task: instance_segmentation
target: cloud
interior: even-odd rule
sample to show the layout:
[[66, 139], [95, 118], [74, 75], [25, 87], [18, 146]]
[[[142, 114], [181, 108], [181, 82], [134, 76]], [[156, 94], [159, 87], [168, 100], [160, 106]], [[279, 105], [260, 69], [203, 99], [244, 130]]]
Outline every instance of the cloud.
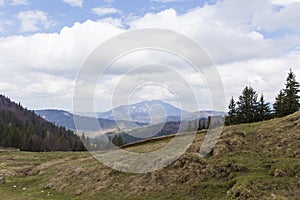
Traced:
[[0, 11], [0, 33], [2, 33], [6, 32], [9, 27], [13, 24], [11, 20], [6, 18], [5, 15], [6, 14]]
[[0, 38], [0, 52], [5, 52], [0, 54], [0, 75], [1, 89], [0, 93], [4, 93], [15, 99], [21, 98], [26, 107], [37, 108], [47, 107], [71, 109], [71, 97], [69, 94], [73, 92], [74, 79], [83, 62], [86, 58], [96, 47], [109, 38], [122, 32], [123, 30], [106, 23], [90, 21], [89, 20], [83, 23], [76, 23], [71, 27], [65, 27], [58, 33], [54, 33], [48, 34], [44, 33], [40, 33], [28, 36], [12, 36], [4, 38]]
[[[296, 34], [291, 34], [290, 30], [299, 30], [300, 26], [296, 19], [300, 18], [299, 8], [294, 5], [290, 5], [283, 7], [279, 15], [267, 1], [259, 1], [255, 0], [248, 4], [244, 4], [237, 0], [229, 0], [225, 1], [221, 1], [215, 5], [207, 5], [201, 8], [197, 8], [180, 16], [174, 9], [168, 9], [158, 13], [147, 13], [144, 17], [133, 20], [130, 24], [130, 29], [145, 28], [163, 28], [177, 31], [193, 39], [200, 44], [206, 49], [217, 64], [221, 64], [227, 62], [233, 62], [255, 58], [268, 58], [282, 55], [291, 49], [298, 48], [300, 36]], [[287, 30], [274, 39], [263, 35], [264, 30], [273, 31], [278, 31]]]
[[23, 5], [28, 5], [28, 0], [10, 0], [10, 5], [14, 6]]
[[53, 75], [66, 74], [73, 71], [74, 77], [81, 64], [93, 49], [109, 38], [123, 31], [122, 30], [109, 24], [89, 20], [83, 23], [76, 23], [71, 27], [65, 27], [58, 33], [54, 33], [48, 34], [44, 33], [40, 33], [29, 36], [12, 36], [4, 39], [0, 39], [0, 51], [5, 53], [5, 55], [0, 55], [0, 68], [5, 66], [5, 69], [9, 70], [9, 66], [14, 66], [15, 69], [27, 71], [35, 71], [48, 73]]
[[300, 0], [271, 0], [272, 4], [277, 5], [283, 6], [292, 4], [296, 3], [300, 3]]
[[117, 18], [108, 17], [106, 18], [102, 18], [96, 21], [100, 22], [107, 23], [112, 25], [116, 27], [124, 28], [124, 25], [121, 19]]
[[111, 7], [98, 7], [94, 8], [90, 11], [94, 14], [101, 16], [103, 16], [111, 14], [120, 14], [121, 12], [121, 11], [115, 8]]
[[55, 23], [52, 21], [48, 19], [47, 13], [44, 12], [39, 10], [31, 10], [27, 11], [24, 11], [17, 14], [16, 17], [21, 22], [20, 31], [25, 32], [33, 32], [41, 30], [41, 28], [46, 29], [53, 25]]
[[259, 93], [263, 93], [268, 101], [273, 103], [277, 94], [280, 89], [284, 88], [284, 83], [290, 68], [292, 68], [297, 77], [298, 82], [299, 81], [300, 75], [300, 69], [297, 67], [300, 63], [299, 58], [300, 52], [291, 52], [286, 55], [274, 58], [257, 60], [258, 59], [252, 59], [247, 61], [232, 63], [224, 65], [218, 67], [219, 72], [222, 76], [226, 96], [229, 102], [230, 97], [234, 96], [236, 100], [240, 94], [245, 86], [251, 86]]
[[83, 0], [64, 0], [62, 1], [68, 4], [73, 7], [82, 7], [83, 3]]
[[104, 0], [104, 2], [109, 3], [113, 3], [115, 1], [113, 0]]
[[[72, 27], [63, 27], [59, 33], [41, 33], [28, 36], [15, 36], [0, 38], [0, 79], [1, 91], [10, 96], [17, 98], [31, 108], [40, 108], [44, 105], [71, 109], [71, 95], [76, 75], [81, 65], [90, 53], [103, 42], [112, 37], [125, 31], [143, 28], [162, 28], [176, 31], [192, 39], [205, 48], [207, 52], [216, 64], [223, 81], [227, 100], [232, 96], [237, 97], [245, 85], [251, 85], [259, 92], [264, 92], [268, 101], [273, 101], [276, 94], [282, 88], [289, 68], [292, 67], [299, 81], [300, 77], [300, 50], [300, 35], [293, 30], [299, 30], [299, 24], [296, 18], [300, 19], [298, 4], [285, 5], [278, 10], [267, 0], [254, 0], [246, 4], [238, 0], [225, 0], [213, 5], [206, 5], [182, 14], [177, 13], [174, 9], [167, 9], [157, 13], [148, 13], [143, 16], [132, 19], [105, 18], [98, 21], [87, 20], [81, 23], [75, 23]], [[185, 79], [189, 80], [190, 84], [194, 87], [202, 109], [210, 109], [210, 100], [205, 89], [204, 81], [175, 58], [162, 53], [140, 52], [131, 56], [126, 57], [115, 64], [108, 72], [106, 77], [97, 94], [101, 98], [101, 105], [98, 105], [97, 110], [105, 110], [109, 109], [110, 92], [122, 77], [122, 73], [126, 72], [130, 67], [145, 63], [160, 63], [175, 66]], [[184, 91], [179, 83], [167, 80], [169, 74], [159, 69], [149, 70], [143, 76], [166, 79], [165, 85], [175, 85]], [[164, 96], [156, 89], [148, 87], [140, 91], [146, 91], [141, 97], [150, 98], [152, 94], [154, 97], [169, 98], [170, 94]], [[133, 73], [128, 76], [127, 82], [130, 86], [141, 83], [139, 74]], [[30, 29], [44, 27], [40, 20], [36, 24], [35, 20]], [[125, 87], [118, 95], [121, 99], [126, 96], [128, 92]], [[283, 32], [274, 38], [271, 33], [279, 31]]]
[[4, 6], [5, 5], [5, 1], [4, 0], [0, 0], [0, 6]]

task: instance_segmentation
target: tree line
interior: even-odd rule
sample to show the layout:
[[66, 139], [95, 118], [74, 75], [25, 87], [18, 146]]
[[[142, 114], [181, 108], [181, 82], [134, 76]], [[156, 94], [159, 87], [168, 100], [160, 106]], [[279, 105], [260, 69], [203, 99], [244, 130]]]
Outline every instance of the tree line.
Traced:
[[81, 140], [88, 151], [98, 151], [107, 150], [117, 147], [115, 146], [120, 147], [124, 145], [124, 144], [121, 133], [112, 133], [114, 132], [104, 134], [94, 138], [90, 138], [89, 136], [85, 136], [85, 135], [84, 131], [81, 136], [80, 135]]
[[300, 97], [298, 94], [300, 91], [300, 87], [299, 82], [296, 81], [296, 77], [291, 68], [286, 79], [285, 88], [280, 90], [278, 94], [275, 98], [275, 102], [272, 109], [270, 103], [266, 102], [263, 93], [259, 96], [257, 92], [250, 86], [246, 86], [243, 90], [237, 101], [232, 97], [228, 106], [229, 111], [225, 121], [226, 125], [231, 125], [245, 123], [249, 123], [267, 120], [276, 117], [281, 117], [289, 115], [297, 111], [299, 111], [300, 107], [299, 101]]

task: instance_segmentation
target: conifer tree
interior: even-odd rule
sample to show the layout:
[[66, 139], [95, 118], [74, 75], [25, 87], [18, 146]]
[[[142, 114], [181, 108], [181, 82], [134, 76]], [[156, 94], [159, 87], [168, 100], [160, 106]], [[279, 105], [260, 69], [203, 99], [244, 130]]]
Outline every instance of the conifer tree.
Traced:
[[257, 110], [257, 104], [258, 106], [257, 99], [258, 96], [255, 90], [251, 87], [249, 87], [247, 86], [243, 91], [241, 96], [239, 96], [239, 100], [237, 103], [238, 107], [237, 110], [237, 114], [238, 122], [241, 123], [249, 123], [257, 121], [257, 115], [258, 117]]
[[275, 102], [273, 106], [275, 111], [275, 116], [277, 117], [281, 117], [285, 116], [285, 107], [284, 102], [285, 94], [283, 90], [280, 90], [280, 91], [276, 98], [275, 97]]
[[257, 111], [258, 114], [257, 121], [261, 121], [265, 120], [270, 119], [271, 115], [271, 111], [270, 104], [265, 102], [264, 96], [262, 93], [258, 104]]
[[296, 77], [290, 68], [290, 71], [286, 80], [285, 88], [284, 90], [285, 96], [284, 100], [285, 106], [285, 115], [288, 115], [293, 113], [299, 110], [300, 109], [300, 105], [299, 101], [300, 97], [298, 94], [300, 91], [300, 87], [299, 82], [296, 81]]
[[275, 100], [275, 102], [273, 106], [275, 110], [275, 114], [278, 118], [279, 117], [285, 116], [293, 113], [299, 110], [300, 108], [300, 102], [299, 104], [300, 97], [298, 94], [300, 91], [300, 87], [299, 82], [296, 81], [296, 77], [290, 68], [290, 71], [286, 80], [285, 87], [285, 89], [281, 90]]
[[229, 110], [228, 114], [229, 116], [227, 117], [226, 124], [230, 125], [238, 123], [237, 122], [237, 117], [236, 104], [234, 98], [232, 97], [229, 104], [228, 108]]

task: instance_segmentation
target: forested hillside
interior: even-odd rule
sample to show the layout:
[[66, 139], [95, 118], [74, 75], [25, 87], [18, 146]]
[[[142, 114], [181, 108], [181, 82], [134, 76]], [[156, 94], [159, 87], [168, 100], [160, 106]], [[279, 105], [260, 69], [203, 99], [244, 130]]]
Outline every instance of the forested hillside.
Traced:
[[58, 127], [53, 124], [46, 121], [42, 118], [38, 116], [32, 111], [27, 110], [20, 105], [13, 102], [8, 98], [0, 94], [0, 147], [11, 147], [18, 148], [25, 151], [79, 151], [84, 150], [84, 146], [83, 146], [79, 137], [75, 135], [72, 131], [67, 130], [62, 127]]

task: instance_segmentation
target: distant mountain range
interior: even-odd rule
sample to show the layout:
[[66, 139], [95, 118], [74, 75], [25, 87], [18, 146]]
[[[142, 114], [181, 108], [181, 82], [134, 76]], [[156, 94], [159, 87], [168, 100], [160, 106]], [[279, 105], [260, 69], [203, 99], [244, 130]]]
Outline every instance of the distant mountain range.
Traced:
[[[202, 118], [206, 118], [209, 116], [223, 116], [226, 114], [223, 112], [210, 111], [188, 112], [183, 110], [165, 102], [160, 100], [154, 100], [150, 101], [145, 101], [129, 105], [122, 105], [112, 109], [106, 112], [100, 112], [96, 113], [97, 120], [102, 129], [113, 129], [118, 128], [123, 129], [134, 128], [146, 125], [152, 124], [156, 124], [164, 122], [177, 122], [183, 120], [187, 121]], [[95, 123], [95, 119], [88, 116], [92, 116], [92, 114], [73, 114], [67, 111], [61, 110], [53, 110], [50, 109], [46, 110], [36, 110], [35, 113], [39, 115], [43, 118], [58, 125], [63, 126], [71, 130], [79, 129], [83, 131], [98, 131], [99, 129], [98, 125]], [[79, 126], [75, 128], [74, 117], [81, 122]]]
[[[93, 131], [98, 131], [100, 125], [101, 129], [105, 129], [126, 128], [133, 128], [145, 125], [144, 123], [135, 122], [131, 121], [120, 120], [117, 122], [113, 120], [107, 119], [98, 118], [96, 122], [95, 123], [95, 118], [84, 116], [76, 115], [64, 110], [56, 110], [49, 109], [45, 110], [36, 110], [35, 113], [43, 118], [48, 121], [60, 126], [62, 126], [68, 129], [72, 130]], [[74, 118], [76, 118], [79, 123], [75, 127]]]
[[97, 117], [106, 119], [117, 120], [128, 120], [145, 123], [153, 123], [151, 124], [159, 123], [163, 121], [168, 121], [167, 118], [170, 117], [177, 117], [182, 116], [188, 114], [188, 112], [174, 106], [170, 104], [164, 102], [160, 100], [153, 100], [151, 101], [145, 101], [129, 105], [122, 105], [112, 109], [111, 111], [97, 113]]

